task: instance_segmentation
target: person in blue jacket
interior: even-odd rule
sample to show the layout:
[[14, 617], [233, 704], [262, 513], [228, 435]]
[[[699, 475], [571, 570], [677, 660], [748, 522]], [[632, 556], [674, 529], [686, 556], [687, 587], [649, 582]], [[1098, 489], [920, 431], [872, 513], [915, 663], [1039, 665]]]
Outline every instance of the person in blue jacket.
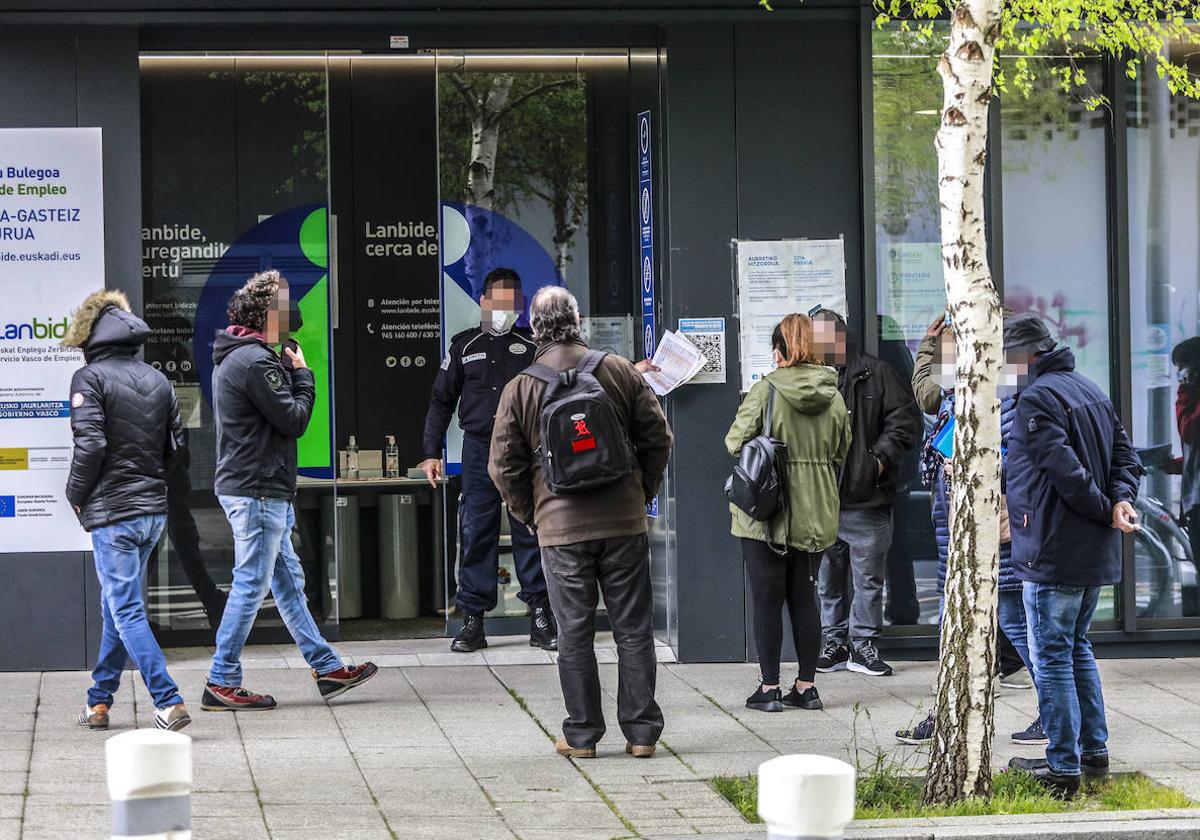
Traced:
[[[938, 595], [942, 596], [945, 586], [950, 537], [949, 496], [949, 463], [933, 443], [939, 432], [950, 422], [954, 408], [953, 338], [942, 315], [931, 324], [918, 349], [912, 384], [921, 411], [937, 417], [921, 451], [922, 478], [931, 489], [931, 516], [938, 553]], [[1002, 541], [1000, 548], [999, 584], [997, 615], [1000, 633], [1009, 643], [1029, 675], [1033, 673], [1028, 651], [1026, 621], [1022, 595], [1022, 584], [1012, 564], [1010, 542]], [[931, 742], [934, 732], [934, 716], [930, 714], [914, 727], [897, 731], [896, 738], [903, 743], [916, 745]], [[1038, 718], [1027, 728], [1010, 736], [1011, 743], [1028, 746], [1045, 745], [1046, 739]], [[1001, 451], [1006, 449], [1016, 405], [1015, 394], [1009, 394], [1001, 402]], [[1019, 682], [1019, 665], [1012, 671], [1002, 671], [998, 679], [1003, 687], [1028, 689], [1031, 684]]]
[[1087, 635], [1102, 587], [1119, 582], [1121, 574], [1121, 535], [1138, 529], [1134, 506], [1143, 467], [1108, 397], [1096, 384], [1075, 370], [1075, 357], [1069, 347], [1058, 348], [1041, 319], [1028, 314], [1006, 320], [1003, 344], [1020, 377], [1026, 367], [1028, 382], [1020, 388], [1008, 448], [1007, 491], [1014, 568], [1023, 585], [1023, 596], [1029, 624], [1028, 641], [1043, 723], [1048, 740], [1045, 759], [1012, 758], [1009, 768], [1032, 774], [1055, 795], [1070, 799], [1079, 788], [1081, 774], [1100, 777], [1108, 772], [1107, 726], [1100, 677]]

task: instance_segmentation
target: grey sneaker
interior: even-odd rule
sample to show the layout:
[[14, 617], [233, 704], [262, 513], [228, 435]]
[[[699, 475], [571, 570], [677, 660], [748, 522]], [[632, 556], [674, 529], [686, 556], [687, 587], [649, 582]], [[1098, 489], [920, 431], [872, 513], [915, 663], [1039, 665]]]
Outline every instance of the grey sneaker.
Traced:
[[155, 710], [155, 728], [171, 731], [178, 731], [189, 725], [192, 721], [186, 709], [185, 705], [181, 703], [176, 705]]
[[80, 726], [94, 731], [107, 730], [109, 726], [109, 706], [104, 704], [98, 704], [93, 706], [84, 708], [77, 721]]

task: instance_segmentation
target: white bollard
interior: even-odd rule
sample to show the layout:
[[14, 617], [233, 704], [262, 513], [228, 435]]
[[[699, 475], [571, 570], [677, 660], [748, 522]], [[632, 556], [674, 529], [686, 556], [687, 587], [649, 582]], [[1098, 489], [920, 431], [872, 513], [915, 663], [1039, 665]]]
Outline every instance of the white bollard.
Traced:
[[853, 767], [845, 762], [825, 756], [801, 754], [781, 756], [762, 763], [758, 769], [758, 815], [767, 824], [769, 840], [824, 840], [843, 837], [845, 827], [854, 817], [856, 775]]
[[191, 794], [193, 779], [191, 738], [180, 733], [150, 729], [137, 729], [109, 738], [106, 743], [107, 780], [112, 808], [112, 837], [145, 840], [191, 840]]

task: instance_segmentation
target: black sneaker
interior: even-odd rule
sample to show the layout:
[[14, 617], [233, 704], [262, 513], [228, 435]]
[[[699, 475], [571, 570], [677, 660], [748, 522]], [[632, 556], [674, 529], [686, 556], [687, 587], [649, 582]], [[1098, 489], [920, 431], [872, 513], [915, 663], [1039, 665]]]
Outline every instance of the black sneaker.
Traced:
[[547, 607], [535, 607], [532, 612], [530, 627], [530, 646], [549, 651], [556, 651], [558, 647], [556, 623], [551, 608]]
[[473, 652], [488, 646], [484, 630], [484, 623], [483, 616], [478, 614], [466, 614], [460, 631], [454, 638], [451, 645], [450, 651], [464, 653]]
[[846, 669], [850, 656], [848, 646], [834, 642], [827, 642], [816, 663], [816, 671], [823, 673], [830, 673]]
[[793, 683], [791, 690], [782, 699], [782, 704], [787, 707], [811, 710], [819, 710], [824, 707], [815, 686], [811, 686], [802, 692], [798, 691]]
[[1048, 739], [1044, 732], [1040, 718], [1039, 718], [1023, 731], [1011, 734], [1011, 742], [1015, 744], [1027, 746], [1043, 746], [1049, 743]]
[[1081, 770], [1083, 776], [1091, 778], [1098, 778], [1107, 776], [1109, 772], [1110, 762], [1108, 753], [1095, 755], [1081, 755]]
[[746, 700], [746, 707], [750, 709], [765, 712], [783, 712], [782, 689], [776, 688], [764, 691], [760, 683], [757, 691]]
[[934, 717], [931, 712], [926, 718], [911, 729], [904, 729], [896, 731], [895, 736], [899, 742], [911, 745], [922, 745], [932, 741], [934, 730]]
[[1056, 798], [1067, 801], [1072, 800], [1080, 787], [1080, 775], [1068, 776], [1055, 773], [1049, 768], [1046, 759], [1032, 759], [1015, 757], [1009, 760], [1008, 768], [1014, 771], [1027, 773], [1034, 776]]
[[851, 652], [849, 661], [846, 667], [853, 672], [874, 676], [893, 676], [893, 668], [882, 660], [873, 642], [866, 642], [853, 648]]

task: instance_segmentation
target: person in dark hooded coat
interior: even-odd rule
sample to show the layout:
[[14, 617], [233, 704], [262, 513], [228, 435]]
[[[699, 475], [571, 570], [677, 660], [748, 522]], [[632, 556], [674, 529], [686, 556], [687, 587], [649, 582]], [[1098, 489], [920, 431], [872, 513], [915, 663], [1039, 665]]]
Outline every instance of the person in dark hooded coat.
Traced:
[[191, 723], [177, 686], [168, 673], [164, 656], [154, 636], [144, 608], [143, 574], [166, 523], [168, 460], [178, 454], [182, 446], [182, 432], [174, 390], [163, 374], [136, 357], [152, 332], [144, 321], [131, 313], [127, 298], [118, 290], [101, 290], [90, 295], [74, 314], [62, 345], [82, 349], [86, 364], [72, 376], [70, 404], [74, 448], [65, 493], [85, 530], [90, 531], [101, 594], [102, 637], [86, 706], [77, 723], [90, 730], [107, 730], [111, 706], [128, 658], [134, 660], [156, 707], [155, 726], [176, 731]]

